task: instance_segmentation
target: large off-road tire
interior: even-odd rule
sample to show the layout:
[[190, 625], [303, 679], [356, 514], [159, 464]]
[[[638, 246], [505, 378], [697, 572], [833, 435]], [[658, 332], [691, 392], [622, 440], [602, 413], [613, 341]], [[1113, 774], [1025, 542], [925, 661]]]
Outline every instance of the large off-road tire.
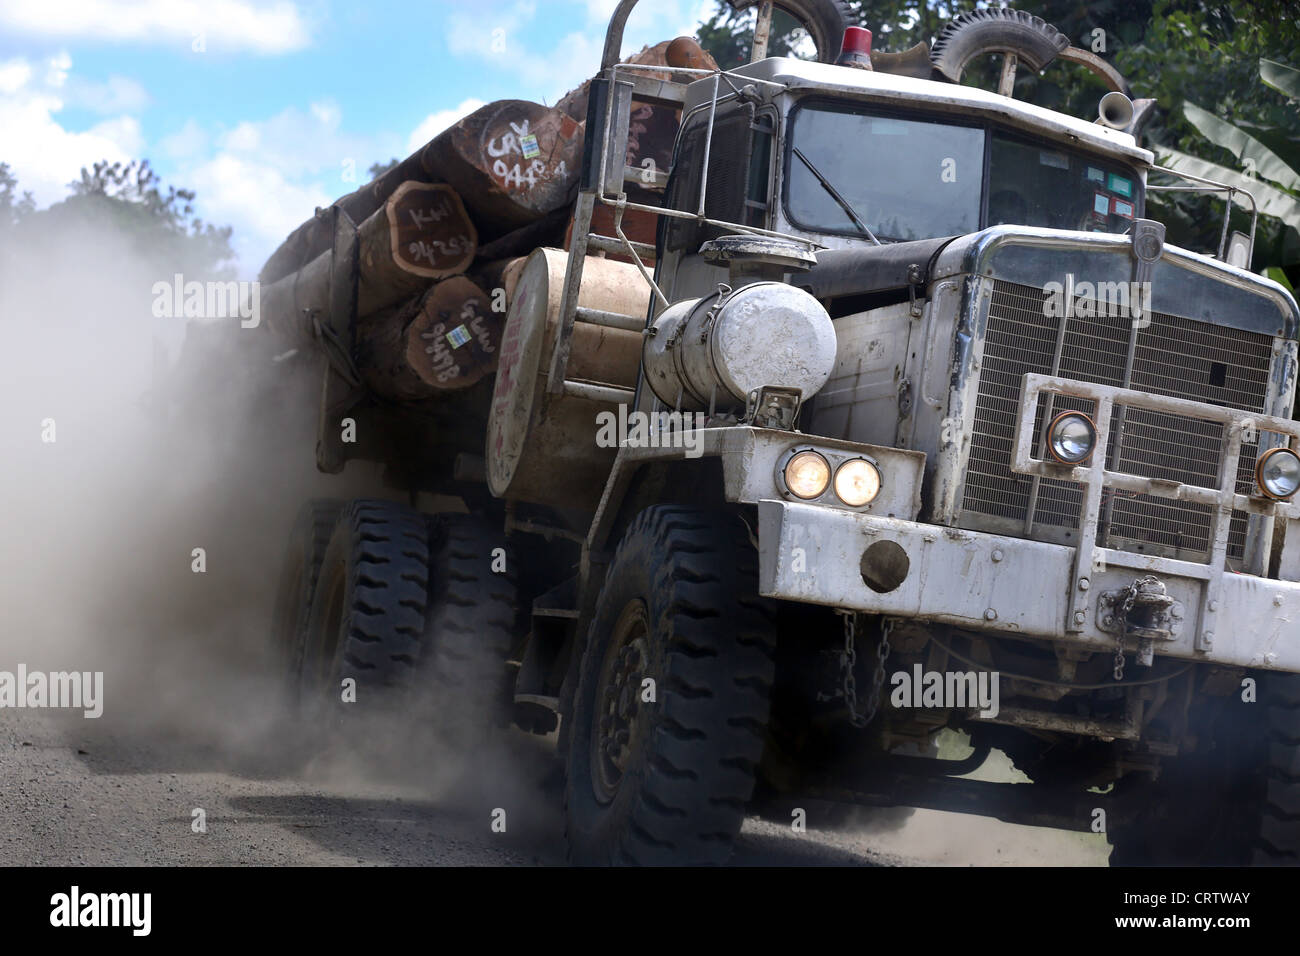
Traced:
[[301, 506], [289, 537], [279, 579], [272, 625], [272, 635], [278, 676], [286, 680], [286, 689], [291, 699], [296, 702], [309, 613], [324, 554], [343, 504], [338, 500], [311, 499]]
[[[838, 57], [846, 27], [858, 24], [859, 18], [845, 0], [775, 0], [774, 6], [788, 13], [803, 25], [817, 49], [819, 62], [834, 63]], [[735, 11], [741, 11], [758, 6], [761, 0], [726, 0]]]
[[1069, 38], [1044, 20], [1023, 11], [1004, 8], [990, 8], [963, 14], [949, 22], [936, 40], [930, 54], [932, 67], [950, 81], [959, 83], [967, 65], [979, 56], [995, 53], [1013, 53], [1034, 72], [1040, 72], [1063, 50], [1070, 45]]
[[517, 607], [516, 590], [517, 572], [500, 525], [474, 515], [444, 514], [430, 519], [431, 552], [427, 655], [424, 686], [437, 730], [450, 742], [464, 749], [481, 740], [494, 727], [509, 723], [511, 678], [506, 666], [516, 632]]
[[757, 557], [743, 522], [734, 515], [658, 505], [641, 513], [626, 531], [609, 568], [582, 653], [571, 719], [565, 786], [566, 834], [571, 862], [585, 865], [722, 863], [728, 858], [754, 787], [756, 765], [762, 753], [769, 709], [775, 642], [774, 607], [757, 595]]
[[[362, 498], [343, 507], [324, 553], [308, 619], [300, 679], [301, 697], [310, 714], [327, 721], [384, 713], [402, 706], [408, 698], [424, 648], [430, 558], [426, 517], [393, 502]], [[343, 680], [355, 680], [356, 702], [343, 702]]]
[[1202, 749], [1167, 764], [1158, 782], [1128, 795], [1139, 809], [1132, 818], [1110, 828], [1111, 866], [1189, 866], [1300, 865], [1300, 676], [1266, 673], [1258, 677], [1257, 702], [1224, 701], [1214, 727], [1201, 731]]

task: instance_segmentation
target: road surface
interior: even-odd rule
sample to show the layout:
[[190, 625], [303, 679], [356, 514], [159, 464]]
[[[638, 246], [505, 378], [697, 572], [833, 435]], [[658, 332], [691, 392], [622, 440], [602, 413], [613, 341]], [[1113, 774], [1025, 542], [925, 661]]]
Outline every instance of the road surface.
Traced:
[[[409, 753], [365, 760], [331, 753], [306, 759], [281, 742], [279, 734], [246, 735], [238, 746], [194, 732], [16, 710], [0, 710], [0, 863], [12, 865], [564, 865], [562, 812], [549, 740], [512, 732], [475, 766], [454, 768], [445, 761], [413, 771]], [[739, 865], [1104, 865], [1106, 848], [1101, 838], [931, 811], [919, 811], [899, 831], [824, 831], [813, 812], [805, 831], [752, 817], [746, 823], [732, 861]], [[505, 832], [493, 832], [493, 819], [504, 809]]]

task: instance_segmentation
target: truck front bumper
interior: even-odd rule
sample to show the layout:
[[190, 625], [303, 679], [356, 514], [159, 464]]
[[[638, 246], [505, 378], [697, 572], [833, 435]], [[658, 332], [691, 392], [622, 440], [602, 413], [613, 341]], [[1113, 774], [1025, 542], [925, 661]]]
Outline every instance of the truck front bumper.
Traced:
[[[867, 613], [940, 622], [971, 630], [1113, 650], [1119, 635], [1103, 628], [1105, 595], [1129, 586], [1138, 577], [1155, 574], [1176, 602], [1179, 619], [1170, 638], [1153, 642], [1156, 655], [1223, 665], [1300, 672], [1300, 584], [1239, 574], [1210, 575], [1195, 570], [1197, 566], [1108, 550], [1106, 565], [1075, 581], [1076, 548], [768, 498], [759, 502], [760, 592], [768, 597], [856, 610]], [[1217, 633], [1206, 632], [1200, 617], [1210, 587], [1215, 588], [1213, 619]], [[897, 579], [897, 585], [886, 591], [877, 590]]]

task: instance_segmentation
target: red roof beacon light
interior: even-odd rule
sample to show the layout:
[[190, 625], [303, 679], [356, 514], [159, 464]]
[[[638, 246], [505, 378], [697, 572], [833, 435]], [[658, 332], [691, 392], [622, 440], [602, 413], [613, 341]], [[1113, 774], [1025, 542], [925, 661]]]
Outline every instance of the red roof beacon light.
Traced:
[[873, 70], [870, 56], [871, 52], [872, 35], [870, 30], [862, 27], [851, 26], [846, 28], [843, 39], [841, 52], [836, 62], [838, 65], [867, 70]]

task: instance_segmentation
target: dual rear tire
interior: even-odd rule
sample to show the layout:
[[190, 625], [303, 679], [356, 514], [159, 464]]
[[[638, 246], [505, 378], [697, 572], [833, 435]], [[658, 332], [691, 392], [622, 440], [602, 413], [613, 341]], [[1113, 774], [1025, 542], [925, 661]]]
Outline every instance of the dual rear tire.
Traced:
[[400, 713], [434, 722], [440, 735], [460, 744], [476, 739], [493, 706], [505, 697], [506, 661], [515, 610], [514, 578], [502, 533], [476, 515], [426, 515], [387, 500], [361, 499], [346, 504], [312, 501], [302, 507], [286, 556], [277, 606], [277, 641], [292, 701], [309, 724], [335, 729], [361, 717], [388, 719]]

